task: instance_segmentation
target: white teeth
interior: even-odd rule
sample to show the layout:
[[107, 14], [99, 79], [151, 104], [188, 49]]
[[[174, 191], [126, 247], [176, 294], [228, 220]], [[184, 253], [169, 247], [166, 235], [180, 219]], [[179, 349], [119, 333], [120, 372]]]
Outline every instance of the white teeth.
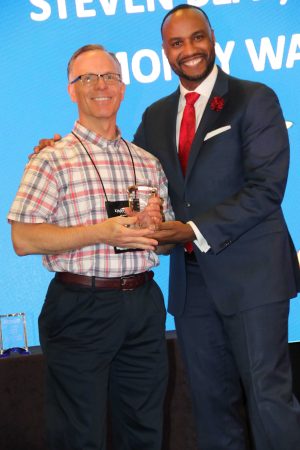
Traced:
[[95, 97], [91, 99], [94, 99], [92, 100], [101, 101], [106, 101], [111, 99], [108, 97]]
[[202, 61], [202, 58], [195, 58], [197, 59], [188, 60], [190, 61], [185, 61], [184, 64], [190, 66], [194, 66], [198, 64]]

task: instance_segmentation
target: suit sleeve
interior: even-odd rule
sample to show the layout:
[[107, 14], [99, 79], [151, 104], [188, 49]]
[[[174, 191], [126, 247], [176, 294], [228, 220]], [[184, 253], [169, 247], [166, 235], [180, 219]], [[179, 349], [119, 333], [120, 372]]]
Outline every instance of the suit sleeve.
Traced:
[[241, 144], [241, 162], [244, 175], [244, 182], [238, 191], [212, 208], [192, 219], [211, 247], [213, 252], [217, 253], [230, 245], [240, 237], [271, 217], [273, 213], [280, 209], [286, 185], [289, 163], [289, 146], [287, 130], [278, 99], [274, 92], [261, 84], [251, 95], [246, 106], [242, 117], [239, 122], [239, 137]]
[[147, 109], [143, 112], [142, 120], [135, 133], [133, 139], [133, 143], [140, 147], [145, 149], [149, 151], [147, 148], [146, 136], [145, 133], [144, 120], [145, 118], [147, 113]]

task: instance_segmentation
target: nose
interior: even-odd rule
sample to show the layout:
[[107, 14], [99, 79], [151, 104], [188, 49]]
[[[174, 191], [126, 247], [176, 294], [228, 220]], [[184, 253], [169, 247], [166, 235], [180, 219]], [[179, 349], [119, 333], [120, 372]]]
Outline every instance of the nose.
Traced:
[[107, 86], [102, 76], [98, 76], [98, 80], [97, 78], [95, 85], [95, 88], [103, 89]]
[[195, 53], [195, 50], [197, 47], [194, 42], [193, 40], [187, 39], [188, 40], [184, 41], [183, 48], [183, 53], [186, 55], [191, 55]]

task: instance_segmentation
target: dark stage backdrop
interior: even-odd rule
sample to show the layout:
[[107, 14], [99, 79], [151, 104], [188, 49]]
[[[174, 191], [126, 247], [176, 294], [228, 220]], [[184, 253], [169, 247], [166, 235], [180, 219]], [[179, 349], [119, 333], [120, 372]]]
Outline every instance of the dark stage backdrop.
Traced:
[[[0, 73], [1, 99], [1, 171], [0, 234], [1, 238], [0, 257], [1, 276], [0, 283], [1, 300], [0, 313], [26, 312], [30, 345], [38, 345], [37, 319], [51, 275], [42, 266], [40, 256], [19, 258], [14, 254], [10, 241], [10, 227], [6, 221], [6, 215], [16, 192], [28, 155], [39, 138], [52, 136], [55, 131], [64, 134], [69, 132], [76, 117], [76, 107], [68, 98], [67, 90], [66, 65], [71, 54], [79, 47], [88, 43], [101, 43], [110, 50], [116, 52], [121, 63], [127, 91], [118, 122], [125, 138], [131, 139], [146, 106], [155, 100], [173, 91], [177, 85], [177, 80], [172, 74], [161, 48], [160, 23], [166, 12], [179, 3], [171, 0], [29, 0], [17, 1], [1, 0], [0, 5], [1, 68]], [[199, 0], [192, 3], [204, 8], [210, 17], [216, 33], [217, 43], [216, 48], [218, 64], [227, 72], [243, 78], [261, 81], [273, 87], [280, 99], [289, 131], [291, 143], [291, 166], [284, 207], [289, 227], [297, 247], [300, 247], [299, 219], [300, 213], [299, 149], [300, 137], [299, 109], [300, 101], [300, 0]], [[290, 341], [300, 340], [300, 302], [292, 300], [289, 333]], [[156, 271], [156, 277], [167, 299], [168, 257], [162, 257], [160, 266]], [[168, 316], [167, 329], [173, 329], [173, 319]]]

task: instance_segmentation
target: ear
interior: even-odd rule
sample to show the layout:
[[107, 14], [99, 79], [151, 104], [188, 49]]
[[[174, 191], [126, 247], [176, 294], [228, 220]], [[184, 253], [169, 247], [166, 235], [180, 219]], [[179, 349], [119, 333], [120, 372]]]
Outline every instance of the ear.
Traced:
[[211, 38], [214, 45], [216, 44], [215, 34], [213, 29], [211, 29]]
[[123, 100], [125, 95], [126, 87], [125, 83], [123, 82], [122, 81], [121, 88], [121, 100]]
[[70, 84], [69, 82], [68, 87], [68, 92], [72, 101], [72, 102], [77, 103], [77, 99], [76, 92], [75, 84]]

